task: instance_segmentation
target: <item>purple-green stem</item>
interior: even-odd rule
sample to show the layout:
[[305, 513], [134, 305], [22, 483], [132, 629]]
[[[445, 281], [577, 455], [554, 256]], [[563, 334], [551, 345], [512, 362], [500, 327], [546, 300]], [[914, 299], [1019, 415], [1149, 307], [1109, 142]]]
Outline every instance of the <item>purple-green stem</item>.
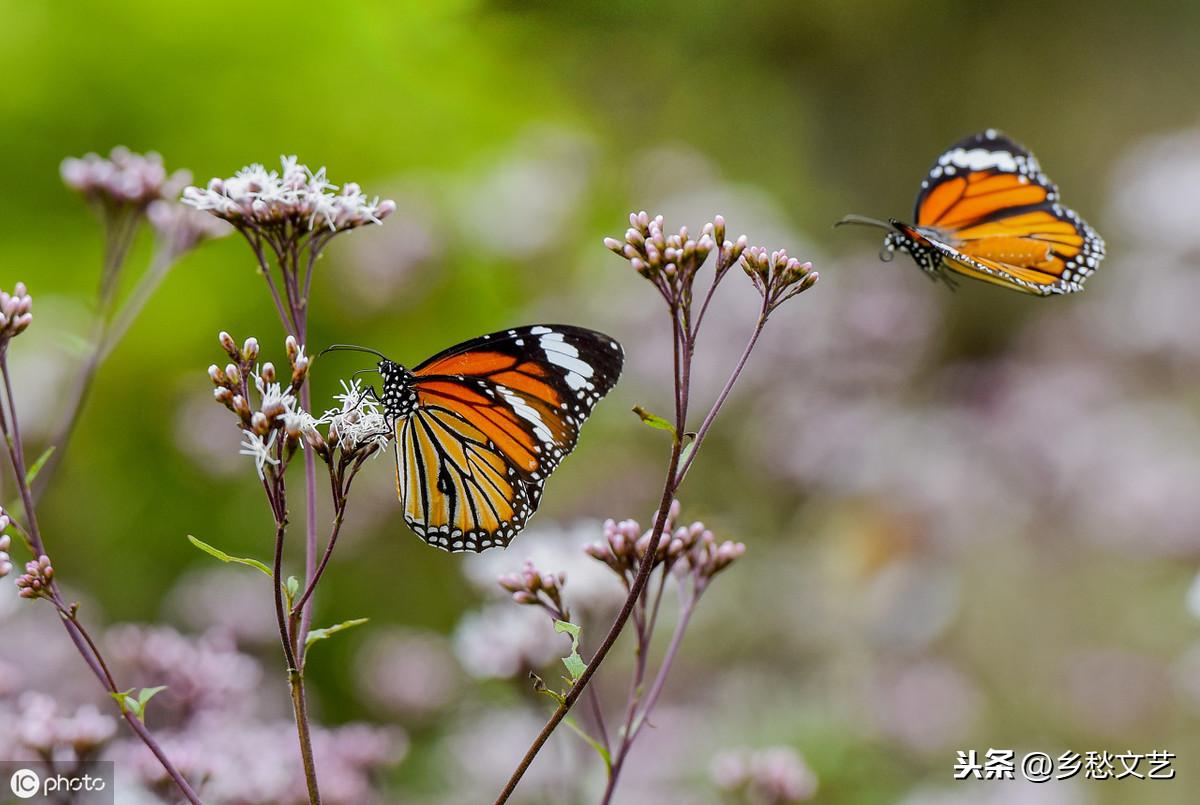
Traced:
[[[699, 326], [699, 317], [694, 326], [681, 316], [679, 304], [668, 297], [673, 323], [673, 359], [675, 370], [675, 398], [676, 402], [675, 433], [658, 512], [645, 556], [654, 556], [663, 535], [671, 503], [718, 413], [741, 374], [769, 316], [771, 306], [766, 298], [749, 341], [712, 408], [706, 416], [691, 443], [691, 449], [682, 467], [681, 460], [689, 401], [691, 365]], [[572, 686], [526, 752], [495, 801], [495, 805], [507, 802], [538, 753], [581, 695], [618, 638], [641, 596], [653, 569], [653, 562], [645, 562], [640, 567], [623, 605], [585, 670]], [[701, 308], [701, 318], [726, 269], [719, 256], [717, 270]], [[610, 778], [610, 786], [615, 786], [616, 772]]]
[[[36, 557], [48, 554], [43, 543], [37, 518], [33, 492], [26, 480], [26, 469], [23, 446], [7, 360], [7, 346], [0, 349], [0, 373], [3, 377], [7, 414], [0, 410], [0, 427], [7, 443], [10, 459], [26, 517], [25, 534]], [[56, 581], [51, 580], [49, 589], [51, 602], [59, 613], [65, 629], [81, 656], [108, 693], [120, 695], [120, 691], [97, 646], [78, 619], [75, 609], [66, 605], [60, 595]], [[199, 805], [200, 799], [187, 781], [171, 762], [156, 740], [136, 715], [121, 707], [121, 715], [133, 731], [154, 755], [188, 802]]]
[[96, 304], [95, 320], [92, 327], [90, 351], [83, 365], [77, 373], [75, 385], [68, 397], [69, 402], [62, 419], [50, 443], [55, 449], [42, 468], [32, 490], [35, 502], [39, 500], [59, 467], [90, 391], [100, 365], [110, 350], [111, 333], [109, 323], [116, 297], [117, 282], [143, 216], [140, 210], [122, 210], [123, 217], [113, 218], [114, 213], [101, 206], [99, 213], [105, 222], [105, 254]]
[[[337, 507], [334, 527], [324, 555], [318, 565], [316, 462], [314, 451], [304, 450], [304, 465], [306, 503], [305, 532], [305, 588], [301, 597], [287, 613], [283, 604], [282, 567], [283, 535], [277, 531], [275, 564], [276, 608], [285, 655], [300, 748], [310, 800], [315, 805], [320, 802], [304, 683], [304, 669], [307, 635], [311, 625], [315, 589], [328, 561], [340, 530], [344, 507]], [[311, 237], [302, 293], [298, 280], [300, 256], [294, 237], [268, 242], [280, 262], [283, 296], [274, 281], [261, 236], [242, 227], [237, 227], [252, 248], [285, 332], [294, 337], [301, 348], [306, 347], [308, 298], [314, 260], [332, 235], [316, 234]], [[303, 410], [311, 411], [311, 390], [307, 377], [299, 392]], [[283, 249], [285, 241], [292, 245]]]
[[[533, 742], [512, 774], [494, 803], [501, 805], [508, 801], [526, 771], [551, 735], [568, 713], [585, 689], [616, 641], [632, 613], [653, 570], [653, 562], [647, 561], [641, 565], [622, 607], [584, 671], [572, 686]], [[646, 554], [649, 558], [655, 555], [669, 516], [669, 511], [678, 487], [678, 470], [683, 445], [682, 434], [686, 423], [693, 342], [680, 324], [679, 307], [677, 302], [671, 302], [674, 365], [678, 370], [675, 375], [676, 405], [675, 437], [672, 441], [672, 445], [658, 510]]]
[[[698, 592], [684, 603], [670, 642], [650, 689], [639, 712], [640, 696], [638, 692], [644, 679], [645, 658], [640, 656], [636, 679], [636, 686], [631, 696], [624, 729], [621, 734], [621, 740], [614, 755], [601, 805], [607, 805], [611, 802], [625, 761], [638, 734], [646, 723], [657, 701], [676, 658], [698, 597]], [[648, 649], [650, 636], [653, 630], [651, 625], [644, 636], [639, 636], [639, 651], [644, 652]]]

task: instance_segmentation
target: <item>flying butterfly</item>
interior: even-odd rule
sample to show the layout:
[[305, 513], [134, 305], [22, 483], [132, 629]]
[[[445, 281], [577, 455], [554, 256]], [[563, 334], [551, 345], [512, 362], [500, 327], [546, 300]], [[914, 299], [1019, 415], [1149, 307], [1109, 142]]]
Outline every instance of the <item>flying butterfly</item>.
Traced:
[[407, 525], [429, 544], [454, 553], [506, 546], [536, 511], [546, 479], [576, 444], [580, 428], [598, 401], [616, 385], [624, 362], [623, 348], [612, 338], [596, 331], [567, 325], [542, 324], [491, 333], [446, 349], [410, 370], [373, 349], [336, 344], [325, 351], [344, 349], [365, 351], [380, 357], [376, 367], [383, 381], [378, 395], [395, 449], [397, 491]]
[[1062, 205], [1057, 188], [1044, 173], [1035, 157], [1025, 148], [994, 129], [963, 138], [939, 156], [922, 182], [916, 199], [912, 225], [893, 219], [886, 222], [855, 215], [848, 215], [837, 224], [864, 224], [888, 229], [881, 257], [889, 261], [896, 251], [907, 252], [930, 278], [955, 286], [950, 272], [1030, 294], [1045, 296], [1078, 292], [1105, 255], [1104, 240], [1072, 210]]

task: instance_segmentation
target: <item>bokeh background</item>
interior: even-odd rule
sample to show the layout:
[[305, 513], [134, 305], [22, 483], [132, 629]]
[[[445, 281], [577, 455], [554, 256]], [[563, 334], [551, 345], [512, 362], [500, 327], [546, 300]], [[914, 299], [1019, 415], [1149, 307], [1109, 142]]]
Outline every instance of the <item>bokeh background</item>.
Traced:
[[[429, 549], [402, 525], [386, 458], [368, 467], [318, 604], [318, 623], [369, 616], [371, 624], [314, 648], [309, 677], [331, 786], [349, 801], [489, 802], [550, 707], [530, 693], [525, 666], [553, 667], [564, 643], [503, 600], [490, 578], [540, 551], [594, 597], [594, 641], [613, 597], [578, 554], [606, 517], [650, 518], [667, 444], [628, 413], [634, 402], [666, 410], [668, 345], [651, 288], [599, 244], [639, 208], [696, 229], [718, 212], [754, 242], [814, 260], [823, 277], [817, 288], [780, 311], [683, 491], [684, 515], [748, 546], [747, 556], [707, 593], [651, 730], [642, 739], [617, 800], [630, 803], [735, 801], [713, 780], [713, 758], [733, 748], [789, 747], [820, 784], [813, 800], [825, 803], [1192, 803], [1200, 768], [1200, 593], [1187, 602], [1200, 553], [1200, 316], [1200, 122], [1196, 102], [1200, 7], [1174, 3], [686, 2], [203, 3], [22, 3], [0, 0], [0, 151], [5, 157], [0, 209], [0, 285], [25, 280], [35, 297], [35, 326], [13, 346], [22, 416], [33, 443], [44, 444], [80, 363], [100, 264], [101, 228], [57, 177], [61, 159], [118, 145], [162, 152], [169, 168], [189, 168], [199, 182], [287, 154], [398, 202], [396, 216], [332, 244], [315, 280], [311, 351], [336, 341], [367, 344], [409, 363], [478, 333], [531, 321], [568, 321], [607, 330], [626, 344], [628, 372], [549, 485], [542, 511], [512, 549], [473, 561]], [[244, 242], [231, 238], [207, 244], [178, 264], [102, 372], [41, 515], [57, 571], [129, 675], [171, 688], [149, 718], [166, 730], [190, 713], [213, 710], [178, 750], [224, 760], [239, 784], [212, 790], [218, 801], [285, 801], [293, 743], [266, 587], [246, 569], [222, 566], [187, 545], [190, 533], [237, 554], [268, 556], [271, 524], [252, 468], [205, 375], [220, 330], [257, 337], [282, 359], [280, 329]], [[880, 264], [876, 232], [830, 229], [844, 212], [905, 217], [924, 169], [946, 144], [993, 125], [1031, 146], [1070, 203], [1107, 238], [1110, 254], [1082, 296], [1038, 300], [967, 282], [956, 294], [928, 282], [904, 259]], [[0, 748], [15, 756], [32, 727], [70, 723], [123, 751], [103, 717], [80, 704], [102, 704], [45, 608], [18, 605], [8, 580], [0, 589]], [[1176, 781], [952, 782], [957, 749], [1174, 751]], [[603, 771], [584, 745], [564, 730], [533, 769], [518, 802], [594, 802]], [[733, 276], [701, 342], [698, 397], [711, 400], [748, 331], [754, 292]], [[347, 354], [317, 364], [314, 392], [321, 400], [358, 364]], [[624, 699], [628, 647], [600, 674], [600, 691], [614, 708]], [[129, 802], [144, 778], [132, 759], [120, 774]], [[145, 265], [152, 247], [145, 231], [129, 266]]]

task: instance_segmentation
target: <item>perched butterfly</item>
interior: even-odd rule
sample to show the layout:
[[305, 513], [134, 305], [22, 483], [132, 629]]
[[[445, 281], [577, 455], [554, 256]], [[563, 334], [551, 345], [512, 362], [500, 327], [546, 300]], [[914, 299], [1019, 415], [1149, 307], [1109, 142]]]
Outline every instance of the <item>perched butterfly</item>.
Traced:
[[838, 222], [873, 225], [888, 229], [881, 255], [889, 260], [896, 250], [907, 252], [931, 278], [954, 284], [945, 270], [1037, 296], [1081, 292], [1085, 279], [1094, 272], [1105, 253], [1104, 240], [1073, 211], [1061, 204], [1057, 188], [1042, 171], [1034, 155], [998, 131], [988, 130], [957, 142], [937, 159], [922, 184], [915, 203], [914, 226], [891, 218], [889, 223], [850, 214]]
[[477, 551], [508, 544], [537, 509], [545, 480], [576, 444], [580, 428], [598, 401], [615, 386], [625, 358], [621, 346], [608, 335], [578, 327], [552, 324], [527, 326], [481, 336], [438, 353], [411, 370], [372, 350], [340, 344], [328, 349], [357, 349], [378, 355], [382, 387], [379, 397], [394, 443], [398, 494], [407, 524], [429, 544], [450, 551]]

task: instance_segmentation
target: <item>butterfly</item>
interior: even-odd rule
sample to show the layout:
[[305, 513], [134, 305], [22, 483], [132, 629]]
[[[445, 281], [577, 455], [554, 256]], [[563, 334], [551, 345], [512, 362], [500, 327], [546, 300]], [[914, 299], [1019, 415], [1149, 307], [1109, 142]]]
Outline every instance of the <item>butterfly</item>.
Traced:
[[576, 445], [580, 428], [598, 402], [617, 384], [625, 356], [619, 343], [603, 333], [568, 325], [540, 324], [491, 333], [443, 350], [410, 370], [373, 349], [340, 344], [327, 348], [360, 350], [377, 355], [382, 390], [376, 394], [394, 440], [397, 491], [407, 525], [430, 545], [455, 553], [507, 546], [537, 509], [546, 479]]
[[1061, 204], [1058, 189], [1044, 173], [1035, 157], [1026, 149], [998, 131], [991, 129], [962, 139], [939, 156], [922, 182], [916, 199], [912, 225], [891, 218], [888, 223], [850, 214], [838, 222], [872, 225], [888, 229], [881, 257], [889, 261], [896, 251], [907, 252], [931, 278], [955, 285], [947, 271], [1026, 293], [1044, 296], [1082, 291], [1085, 280], [1096, 270], [1105, 253], [1104, 241], [1077, 213]]

